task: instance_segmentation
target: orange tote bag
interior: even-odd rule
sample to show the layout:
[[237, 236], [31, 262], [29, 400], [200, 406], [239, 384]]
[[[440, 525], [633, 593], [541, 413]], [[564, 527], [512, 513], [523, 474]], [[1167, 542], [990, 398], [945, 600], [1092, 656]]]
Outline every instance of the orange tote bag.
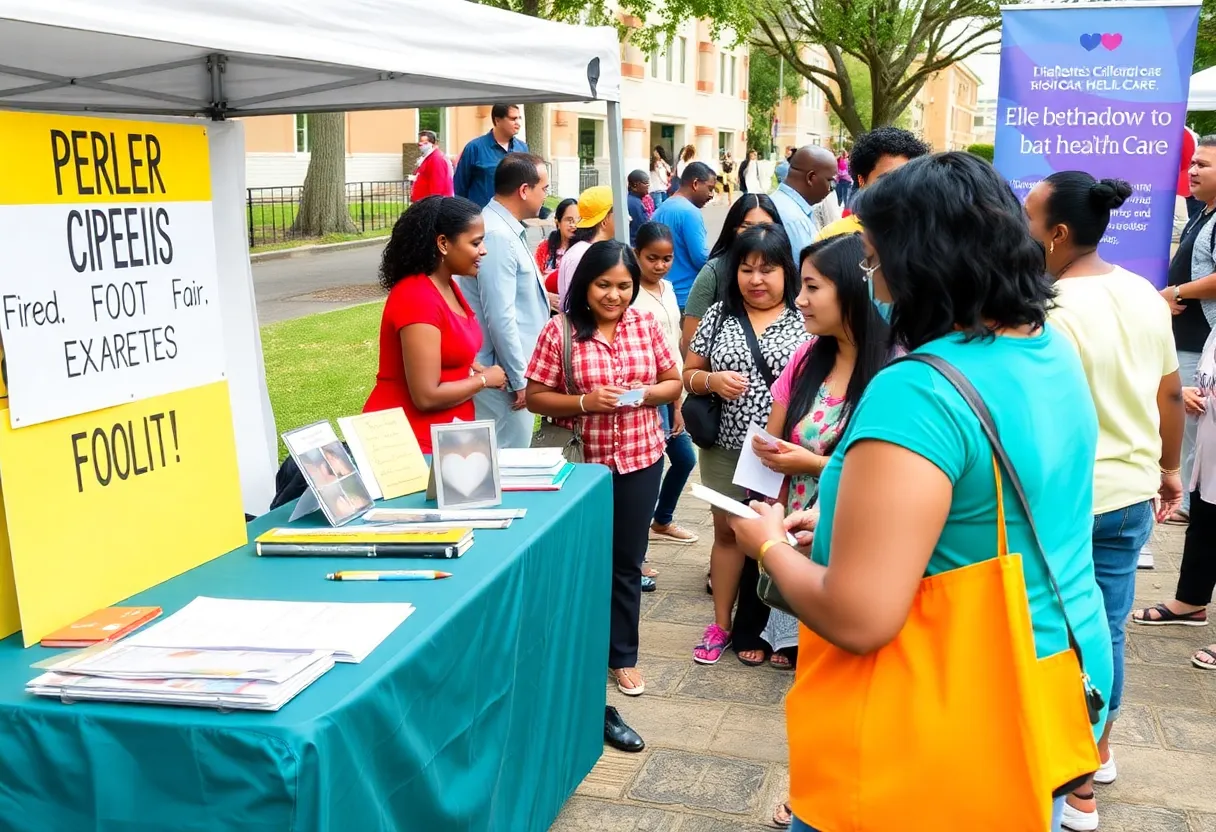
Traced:
[[[801, 631], [797, 680], [786, 701], [790, 751], [791, 803], [797, 817], [822, 832], [939, 832], [957, 827], [965, 800], [966, 827], [1004, 832], [1043, 832], [1050, 827], [1052, 794], [1095, 771], [1100, 764], [1092, 730], [1104, 703], [1089, 685], [1078, 645], [1065, 613], [1070, 649], [1043, 659], [1037, 659], [1021, 556], [1008, 551], [1001, 467], [1023, 506], [1038, 545], [1026, 495], [996, 434], [995, 425], [978, 394], [954, 367], [936, 356], [916, 354], [903, 358], [931, 364], [950, 380], [972, 407], [993, 444], [996, 483], [997, 557], [923, 579], [902, 630], [892, 642], [872, 654], [858, 656], [839, 649], [803, 627]], [[1051, 577], [1061, 609], [1064, 603]]]

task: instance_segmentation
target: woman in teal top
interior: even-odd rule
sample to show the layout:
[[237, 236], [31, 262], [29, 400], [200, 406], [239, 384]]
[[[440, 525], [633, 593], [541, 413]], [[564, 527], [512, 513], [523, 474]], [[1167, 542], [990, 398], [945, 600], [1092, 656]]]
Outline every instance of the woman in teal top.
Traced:
[[[1113, 676], [1109, 633], [1092, 564], [1092, 477], [1098, 425], [1082, 367], [1070, 344], [1044, 324], [1053, 289], [1040, 250], [1031, 240], [1020, 204], [992, 167], [964, 153], [948, 153], [913, 161], [859, 194], [855, 210], [865, 229], [866, 267], [880, 312], [890, 316], [893, 338], [913, 351], [939, 355], [959, 369], [978, 391], [993, 416], [1000, 438], [1021, 480], [1094, 689], [1109, 692]], [[820, 481], [820, 513], [810, 560], [783, 541], [785, 529], [797, 530], [804, 545], [814, 521], [805, 512], [782, 519], [780, 508], [753, 504], [762, 517], [732, 522], [741, 548], [759, 559], [805, 627], [836, 647], [862, 656], [879, 650], [900, 634], [922, 578], [995, 557], [997, 536], [992, 449], [976, 417], [950, 383], [930, 366], [904, 360], [884, 369], [869, 385]], [[1022, 511], [1007, 484], [1005, 494], [1010, 551], [1021, 553], [1038, 657], [1068, 649], [1064, 620]], [[974, 810], [1000, 811], [1000, 781], [988, 795], [960, 795], [960, 817], [983, 826]], [[792, 740], [790, 755], [832, 754], [832, 748], [797, 748]], [[1105, 723], [1105, 707], [1093, 731], [1099, 737]], [[812, 811], [795, 803], [795, 813]]]

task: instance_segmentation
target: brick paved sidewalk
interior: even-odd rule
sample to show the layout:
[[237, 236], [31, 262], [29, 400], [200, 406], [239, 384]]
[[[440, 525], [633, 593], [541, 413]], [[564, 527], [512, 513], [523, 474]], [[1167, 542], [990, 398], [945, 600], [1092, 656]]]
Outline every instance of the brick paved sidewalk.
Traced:
[[[631, 700], [609, 685], [608, 699], [644, 737], [648, 749], [634, 756], [608, 749], [567, 805], [550, 832], [760, 832], [788, 787], [782, 699], [793, 675], [767, 667], [746, 669], [730, 652], [714, 667], [695, 665], [690, 655], [713, 611], [703, 583], [712, 532], [707, 511], [686, 495], [677, 513], [677, 521], [701, 535], [696, 545], [652, 544], [650, 562], [659, 571], [657, 592], [643, 596], [640, 668], [646, 676], [647, 693]], [[1190, 668], [1191, 651], [1216, 640], [1216, 628], [1130, 626], [1124, 713], [1115, 731], [1118, 783], [1098, 788], [1103, 832], [1216, 832], [1216, 673]], [[1136, 606], [1146, 606], [1172, 597], [1184, 535], [1178, 527], [1159, 527], [1152, 543], [1157, 569], [1138, 574]]]

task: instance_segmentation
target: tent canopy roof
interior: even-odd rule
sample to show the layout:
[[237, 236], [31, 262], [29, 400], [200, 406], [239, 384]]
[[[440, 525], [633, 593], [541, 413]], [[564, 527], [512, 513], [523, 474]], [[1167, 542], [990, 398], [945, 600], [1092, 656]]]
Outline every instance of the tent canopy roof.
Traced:
[[0, 107], [13, 109], [225, 117], [500, 102], [620, 101], [620, 55], [616, 33], [610, 28], [578, 27], [531, 18], [461, 0], [155, 0], [0, 0]]
[[1205, 112], [1216, 111], [1216, 66], [1204, 70], [1192, 76], [1190, 84], [1190, 90], [1188, 102], [1188, 110], [1193, 111]]

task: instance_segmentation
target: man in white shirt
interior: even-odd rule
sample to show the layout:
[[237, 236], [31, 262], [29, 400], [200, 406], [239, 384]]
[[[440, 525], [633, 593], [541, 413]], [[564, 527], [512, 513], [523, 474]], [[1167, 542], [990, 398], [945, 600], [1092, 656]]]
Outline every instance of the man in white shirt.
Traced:
[[815, 207], [833, 192], [838, 169], [834, 155], [828, 149], [815, 145], [807, 145], [795, 152], [790, 160], [789, 169], [784, 181], [771, 195], [790, 241], [794, 262], [798, 263], [802, 250], [813, 243], [819, 231], [814, 216]]

